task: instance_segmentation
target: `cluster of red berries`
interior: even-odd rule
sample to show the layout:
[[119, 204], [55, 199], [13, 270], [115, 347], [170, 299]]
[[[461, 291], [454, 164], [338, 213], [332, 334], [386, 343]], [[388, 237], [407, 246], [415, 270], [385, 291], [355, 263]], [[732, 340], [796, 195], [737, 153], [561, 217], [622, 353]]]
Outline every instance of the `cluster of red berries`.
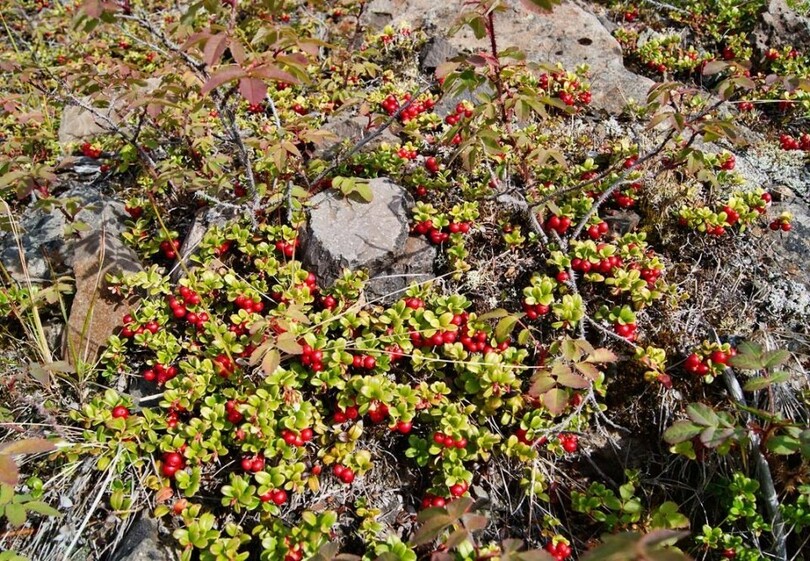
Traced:
[[81, 145], [81, 151], [84, 156], [89, 158], [98, 159], [102, 155], [102, 151], [100, 148], [93, 146], [90, 142], [86, 142]]
[[402, 159], [407, 160], [415, 160], [418, 156], [418, 152], [415, 150], [410, 150], [404, 147], [400, 147], [397, 151], [397, 155]]
[[602, 221], [596, 224], [591, 224], [586, 230], [588, 237], [593, 240], [597, 240], [609, 231], [609, 227], [607, 222]]
[[186, 462], [184, 457], [179, 451], [172, 451], [168, 452], [163, 452], [162, 459], [161, 473], [168, 478], [173, 478], [176, 472], [185, 468], [186, 466]]
[[631, 23], [638, 19], [639, 15], [639, 11], [637, 7], [633, 6], [624, 11], [622, 15], [625, 22]]
[[447, 226], [446, 231], [436, 228], [431, 220], [427, 220], [416, 223], [411, 232], [422, 235], [426, 235], [431, 242], [438, 245], [447, 241], [451, 234], [458, 233], [464, 234], [468, 233], [472, 225], [470, 222], [452, 222]]
[[534, 320], [541, 316], [546, 315], [551, 310], [550, 306], [541, 304], [530, 304], [524, 299], [522, 303], [522, 307], [528, 319]]
[[421, 508], [424, 509], [435, 507], [441, 508], [445, 507], [447, 503], [447, 499], [443, 497], [430, 494], [426, 494], [421, 502]]
[[265, 108], [263, 104], [259, 103], [260, 104], [249, 104], [248, 107], [248, 112], [252, 114], [261, 114], [265, 112]]
[[129, 417], [130, 413], [129, 409], [122, 405], [118, 405], [113, 408], [112, 413], [112, 418], [121, 418], [125, 419]]
[[266, 493], [259, 495], [259, 499], [263, 502], [272, 502], [278, 506], [280, 506], [287, 502], [288, 498], [288, 495], [286, 491], [282, 489], [275, 489], [269, 490]]
[[335, 476], [339, 479], [345, 484], [350, 484], [354, 481], [355, 475], [352, 469], [342, 464], [336, 464], [333, 468], [333, 472]]
[[342, 424], [348, 421], [352, 421], [357, 419], [359, 415], [358, 410], [356, 406], [352, 405], [345, 408], [345, 410], [337, 407], [333, 416], [333, 420], [334, 424]]
[[150, 382], [156, 381], [159, 385], [163, 385], [169, 380], [173, 379], [179, 372], [177, 367], [173, 365], [168, 366], [158, 363], [152, 368], [146, 369], [143, 373], [143, 377], [145, 381]]
[[228, 378], [236, 371], [236, 366], [231, 358], [230, 358], [225, 354], [220, 354], [212, 360], [215, 369], [218, 375], [223, 378]]
[[377, 402], [373, 406], [369, 408], [368, 413], [369, 418], [374, 424], [378, 424], [384, 422], [389, 416], [389, 409], [387, 405], [383, 403]]
[[[423, 113], [432, 110], [435, 105], [434, 101], [431, 97], [427, 97], [423, 100], [417, 100], [413, 102], [405, 109], [400, 113], [399, 118], [403, 124], [408, 122]], [[402, 105], [393, 94], [388, 95], [381, 104], [382, 108], [389, 116], [393, 116], [400, 108], [401, 106], [411, 101], [412, 97], [410, 93], [405, 93], [402, 97]]]
[[451, 448], [462, 449], [466, 448], [468, 442], [466, 438], [462, 437], [455, 439], [451, 436], [440, 432], [435, 432], [432, 437], [433, 442], [439, 446], [447, 449]]
[[572, 453], [576, 452], [578, 448], [578, 436], [574, 434], [568, 433], [563, 433], [558, 436], [558, 441], [564, 450], [565, 452]]
[[176, 408], [171, 408], [168, 413], [167, 418], [166, 424], [168, 428], [172, 429], [176, 428], [179, 423], [179, 412]]
[[294, 103], [291, 108], [293, 111], [299, 115], [304, 115], [308, 113], [308, 111], [304, 106], [299, 103]]
[[301, 342], [302, 351], [301, 360], [302, 365], [310, 368], [315, 372], [319, 372], [323, 370], [323, 366], [322, 362], [323, 358], [323, 351], [314, 349], [305, 342]]
[[338, 303], [337, 299], [331, 295], [325, 295], [318, 298], [320, 304], [324, 309], [333, 310], [337, 307]]
[[[653, 286], [661, 275], [662, 274], [662, 270], [651, 268], [640, 268], [640, 274], [641, 278], [647, 282], [648, 286]], [[639, 265], [635, 263], [631, 265], [631, 269], [635, 268]]]
[[[287, 554], [285, 556], [283, 561], [302, 561], [304, 556], [304, 552], [300, 544], [295, 544], [291, 546], [288, 545], [289, 549]], [[289, 540], [286, 537], [285, 540]]]
[[234, 400], [228, 400], [225, 405], [226, 412], [226, 416], [227, 420], [233, 424], [239, 423], [245, 418], [242, 414], [237, 408], [238, 402]]
[[244, 310], [249, 313], [260, 313], [264, 310], [264, 305], [260, 298], [253, 299], [245, 295], [241, 294], [235, 297], [234, 302], [237, 308]]
[[712, 365], [726, 365], [731, 357], [736, 356], [736, 349], [732, 348], [727, 352], [720, 350], [715, 350], [705, 357], [701, 357], [698, 353], [693, 353], [688, 356], [683, 364], [686, 371], [692, 374], [700, 376], [704, 376], [710, 373], [712, 369]]
[[367, 355], [357, 354], [352, 357], [352, 367], [359, 369], [372, 370], [376, 367], [376, 360], [373, 356]]
[[[185, 318], [188, 322], [200, 329], [205, 322], [209, 319], [207, 314], [198, 314], [188, 311], [187, 306], [197, 306], [201, 304], [201, 299], [198, 293], [185, 286], [181, 286], [178, 290], [179, 296], [171, 295], [166, 299], [172, 311], [172, 315], [177, 319], [181, 319]], [[200, 315], [204, 315], [202, 322]]]
[[[634, 206], [636, 201], [632, 196], [626, 194], [619, 190], [615, 190], [612, 196], [617, 205], [621, 208], [626, 209], [630, 208]], [[629, 186], [635, 189], [641, 188], [639, 183], [634, 183]]]
[[570, 217], [566, 216], [560, 216], [552, 214], [543, 224], [543, 228], [546, 232], [555, 231], [559, 234], [562, 235], [571, 227], [572, 221]]
[[780, 230], [784, 232], [788, 232], [793, 228], [788, 218], [784, 217], [780, 217], [773, 220], [769, 225], [769, 230], [776, 231]]
[[259, 472], [263, 470], [265, 465], [265, 460], [263, 454], [258, 454], [253, 456], [246, 456], [242, 458], [240, 464], [242, 468], [245, 472], [250, 472], [255, 473]]
[[632, 342], [636, 340], [637, 334], [637, 325], [634, 323], [627, 323], [623, 324], [618, 322], [614, 324], [614, 330], [616, 334], [628, 341]]
[[297, 432], [286, 429], [282, 430], [281, 435], [286, 444], [297, 447], [302, 447], [313, 439], [314, 433], [310, 427], [307, 427]]
[[797, 150], [810, 151], [810, 133], [803, 133], [798, 139], [786, 134], [782, 134], [779, 139], [782, 150], [790, 151], [791, 150]]
[[552, 541], [545, 544], [544, 549], [557, 561], [563, 561], [572, 555], [572, 549], [569, 545], [562, 541], [555, 543]]
[[280, 240], [275, 242], [275, 248], [286, 257], [291, 258], [294, 256], [296, 249], [301, 245], [297, 237], [291, 242]]
[[148, 331], [153, 334], [157, 333], [161, 326], [155, 321], [150, 321], [134, 329], [133, 329], [132, 325], [134, 322], [134, 317], [130, 314], [123, 315], [123, 322], [124, 326], [121, 332], [121, 335], [126, 338], [130, 338]]
[[574, 258], [571, 262], [571, 268], [575, 271], [585, 274], [592, 272], [597, 272], [607, 276], [611, 275], [614, 268], [618, 268], [622, 266], [623, 262], [622, 258], [616, 254], [602, 259], [594, 263], [588, 259]]
[[165, 258], [172, 260], [176, 259], [180, 246], [180, 242], [175, 239], [171, 240], [165, 240], [160, 243], [159, 247]]
[[464, 117], [469, 118], [473, 116], [473, 109], [469, 107], [463, 102], [459, 102], [455, 108], [455, 112], [446, 116], [444, 120], [445, 123], [451, 126], [458, 124]]
[[214, 253], [216, 257], [220, 257], [226, 254], [231, 248], [233, 244], [231, 240], [226, 240], [219, 245], [215, 250]]

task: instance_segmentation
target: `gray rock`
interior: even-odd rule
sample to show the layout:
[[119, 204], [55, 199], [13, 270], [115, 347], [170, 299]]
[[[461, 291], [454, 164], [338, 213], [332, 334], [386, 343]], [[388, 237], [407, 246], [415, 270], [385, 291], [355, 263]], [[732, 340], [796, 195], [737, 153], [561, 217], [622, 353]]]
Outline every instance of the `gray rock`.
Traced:
[[431, 72], [444, 63], [458, 54], [458, 50], [443, 37], [438, 36], [431, 39], [422, 50], [420, 54], [420, 67], [423, 72], [427, 74]]
[[[313, 156], [317, 158], [330, 159], [334, 158], [345, 146], [343, 141], [349, 141], [349, 145], [353, 146], [372, 134], [378, 127], [373, 124], [371, 128], [367, 129], [369, 123], [368, 118], [361, 116], [353, 116], [349, 114], [335, 116], [321, 129], [331, 134], [317, 143]], [[399, 138], [392, 133], [390, 126], [380, 134], [363, 145], [360, 151], [369, 151], [377, 149], [384, 143], [395, 145], [401, 144]]]
[[161, 82], [161, 78], [147, 78], [142, 86], [133, 88], [126, 93], [104, 92], [98, 95], [99, 100], [104, 102], [105, 107], [96, 107], [92, 98], [86, 97], [79, 100], [84, 105], [93, 107], [93, 112], [77, 105], [67, 105], [63, 110], [58, 133], [58, 141], [64, 148], [68, 143], [79, 142], [91, 139], [96, 136], [109, 132], [112, 126], [121, 122], [126, 115], [127, 107], [132, 100], [142, 100], [143, 96], [153, 93]]
[[[187, 269], [195, 268], [188, 258], [194, 254], [207, 231], [213, 227], [222, 227], [235, 218], [238, 214], [237, 208], [220, 206], [218, 207], [209, 207], [203, 208], [197, 211], [191, 226], [183, 241], [179, 254], [181, 260], [185, 261]], [[183, 275], [184, 269], [178, 263], [173, 270], [171, 276], [175, 282]]]
[[805, 50], [810, 47], [810, 18], [791, 8], [786, 0], [770, 0], [767, 9], [761, 16], [762, 20], [754, 33], [755, 42], [760, 51], [764, 51], [771, 46], [777, 46], [789, 44], [798, 49]]
[[377, 178], [370, 181], [373, 199], [369, 204], [346, 198], [332, 190], [321, 192], [312, 199], [303, 260], [306, 266], [328, 285], [340, 277], [344, 268], [368, 270], [369, 276], [374, 276], [386, 270], [401, 254], [404, 249], [408, 235], [408, 208], [413, 204], [406, 190], [385, 178]]
[[[21, 232], [20, 241], [23, 248], [28, 277], [35, 282], [41, 282], [51, 278], [51, 271], [58, 275], [68, 272], [73, 265], [73, 249], [77, 241], [75, 236], [65, 236], [65, 228], [70, 225], [65, 216], [57, 210], [48, 212], [30, 205], [23, 212], [17, 221]], [[123, 205], [101, 194], [98, 187], [80, 183], [72, 183], [59, 199], [76, 198], [82, 210], [75, 215], [75, 220], [87, 224], [89, 232], [100, 231], [102, 227], [106, 228], [109, 235], [117, 237], [123, 232], [125, 215], [123, 211]], [[6, 233], [0, 239], [0, 259], [15, 280], [23, 280], [27, 277], [20, 258], [16, 241], [12, 233]]]
[[435, 278], [434, 271], [434, 263], [437, 253], [436, 247], [421, 237], [408, 236], [401, 254], [388, 268], [378, 275], [370, 279], [366, 287], [368, 299], [379, 299], [383, 303], [390, 303], [402, 297], [404, 289], [414, 283], [423, 283]]
[[620, 236], [635, 230], [640, 222], [641, 216], [634, 211], [612, 210], [608, 209], [604, 220], [609, 224], [611, 231], [615, 232]]
[[130, 528], [113, 558], [116, 561], [169, 561], [175, 558], [160, 542], [156, 523], [150, 518], [143, 516]]
[[[566, 2], [554, 8], [552, 13], [539, 15], [530, 13], [516, 0], [509, 0], [506, 11], [497, 13], [495, 23], [499, 49], [515, 46], [521, 48], [526, 54], [529, 61], [555, 64], [559, 62], [572, 71], [579, 64], [586, 63], [590, 66], [592, 90], [592, 107], [618, 114], [630, 98], [640, 102], [645, 101], [647, 92], [654, 82], [631, 72], [624, 67], [621, 48], [618, 43], [585, 4]], [[446, 29], [451, 27], [458, 15], [458, 5], [451, 2], [436, 2], [432, 0], [371, 0], [366, 9], [366, 22], [376, 24], [406, 21], [415, 27], [425, 26]], [[465, 27], [447, 41], [458, 50], [489, 50], [487, 39], [477, 40], [469, 28]]]

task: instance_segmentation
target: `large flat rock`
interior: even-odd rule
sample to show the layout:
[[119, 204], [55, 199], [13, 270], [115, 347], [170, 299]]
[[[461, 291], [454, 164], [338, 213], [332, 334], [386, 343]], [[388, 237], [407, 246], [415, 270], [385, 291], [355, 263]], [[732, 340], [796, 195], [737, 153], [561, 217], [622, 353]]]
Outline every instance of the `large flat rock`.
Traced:
[[374, 199], [369, 203], [347, 198], [332, 190], [322, 192], [312, 198], [309, 224], [307, 229], [304, 261], [308, 269], [316, 273], [319, 279], [328, 285], [340, 277], [344, 268], [368, 270], [370, 276], [375, 276], [391, 265], [403, 252], [408, 235], [408, 209], [412, 203], [406, 191], [386, 178], [377, 178], [369, 181]]

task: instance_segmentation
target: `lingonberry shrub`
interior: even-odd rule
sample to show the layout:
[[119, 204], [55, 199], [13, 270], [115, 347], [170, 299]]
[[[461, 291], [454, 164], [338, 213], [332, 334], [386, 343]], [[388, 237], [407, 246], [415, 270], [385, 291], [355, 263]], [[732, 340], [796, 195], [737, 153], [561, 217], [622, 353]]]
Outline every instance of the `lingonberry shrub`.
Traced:
[[[517, 537], [561, 560], [583, 554], [598, 533], [634, 529], [647, 533], [684, 527], [677, 505], [653, 491], [640, 496], [642, 478], [616, 486], [590, 458], [617, 408], [653, 400], [655, 415], [621, 417], [656, 443], [661, 431], [647, 419], [670, 418], [678, 394], [694, 401], [663, 436], [679, 455], [704, 461], [740, 450], [757, 436], [766, 451], [798, 459], [808, 439], [797, 423], [748, 406], [725, 410], [713, 378], [728, 377], [728, 366], [762, 371], [745, 382], [746, 391], [762, 392], [785, 380], [764, 355], [734, 366], [730, 343], [698, 342], [711, 328], [677, 320], [691, 304], [681, 276], [698, 267], [686, 250], [696, 244], [718, 262], [747, 250], [757, 225], [790, 226], [790, 214], [770, 215], [771, 192], [745, 181], [733, 153], [697, 144], [738, 140], [732, 120], [718, 111], [726, 103], [756, 99], [764, 83], [738, 60], [751, 55], [730, 12], [714, 22], [699, 18], [722, 55], [703, 53], [665, 37], [640, 46], [630, 34], [621, 40], [658, 74], [700, 77], [719, 89], [719, 102], [692, 87], [667, 81], [651, 90], [647, 105], [592, 131], [587, 124], [592, 97], [588, 69], [526, 63], [517, 49], [497, 49], [496, 19], [506, 6], [486, 1], [466, 2], [459, 21], [489, 43], [489, 50], [457, 57], [423, 76], [414, 65], [427, 36], [404, 25], [376, 32], [363, 29], [364, 2], [344, 2], [314, 18], [319, 3], [227, 1], [180, 7], [159, 2], [62, 5], [40, 11], [35, 20], [78, 40], [56, 46], [16, 16], [10, 26], [32, 44], [48, 45], [44, 62], [19, 49], [10, 68], [35, 68], [11, 77], [3, 117], [10, 140], [1, 145], [5, 193], [73, 214], [73, 207], [58, 198], [52, 109], [36, 92], [53, 92], [57, 103], [77, 105], [99, 120], [104, 131], [72, 148], [103, 175], [123, 182], [128, 222], [124, 238], [146, 265], [140, 274], [110, 277], [112, 290], [132, 304], [99, 364], [103, 385], [135, 388], [148, 397], [139, 403], [114, 391], [83, 396], [73, 414], [97, 467], [135, 479], [154, 493], [154, 511], [182, 548], [183, 559], [298, 559], [334, 557], [339, 550], [406, 560], [436, 554], [458, 559], [523, 558]], [[365, 273], [351, 270], [327, 286], [302, 261], [305, 206], [311, 195], [324, 189], [365, 201], [374, 197], [368, 178], [388, 176], [414, 194], [411, 231], [437, 246], [439, 279], [369, 305], [364, 295]], [[232, 211], [237, 218], [208, 232], [183, 255], [190, 214], [202, 208]], [[662, 533], [604, 537], [610, 548], [652, 558]], [[793, 105], [805, 94], [786, 84], [789, 134], [802, 147]], [[363, 130], [356, 138], [339, 140], [328, 125], [347, 116]], [[486, 509], [499, 528], [491, 533], [472, 500], [488, 498]], [[648, 12], [630, 5], [621, 12], [627, 24], [643, 21]], [[125, 511], [122, 483], [108, 499], [115, 512]], [[800, 59], [788, 51], [765, 57], [773, 64]], [[716, 543], [742, 553], [742, 543], [721, 538]], [[112, 92], [119, 100], [114, 116], [104, 112]], [[802, 501], [796, 498], [792, 519], [800, 522]], [[757, 422], [742, 424], [740, 411], [756, 415]]]

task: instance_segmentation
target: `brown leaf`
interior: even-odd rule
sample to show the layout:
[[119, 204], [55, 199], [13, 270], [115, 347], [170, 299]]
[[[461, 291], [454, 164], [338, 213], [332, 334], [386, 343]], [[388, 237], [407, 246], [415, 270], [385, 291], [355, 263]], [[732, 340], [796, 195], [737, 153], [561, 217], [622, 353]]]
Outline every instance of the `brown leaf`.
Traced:
[[221, 33], [209, 37], [205, 44], [203, 52], [203, 59], [207, 66], [212, 66], [218, 63], [228, 46], [228, 37], [225, 33]]
[[14, 487], [17, 484], [19, 476], [19, 472], [16, 464], [10, 456], [0, 455], [0, 482]]
[[246, 74], [242, 68], [236, 65], [229, 65], [220, 69], [209, 77], [201, 89], [201, 94], [205, 94], [225, 83], [245, 76]]
[[267, 352], [262, 361], [262, 369], [266, 376], [272, 375], [280, 365], [280, 354], [277, 349], [272, 349]]
[[302, 347], [298, 342], [298, 337], [290, 332], [284, 332], [278, 336], [276, 343], [277, 347], [282, 351], [288, 354], [298, 355], [303, 353]]
[[255, 105], [259, 104], [264, 100], [267, 93], [267, 86], [262, 80], [255, 78], [245, 77], [240, 79], [239, 84], [239, 92], [249, 103]]
[[556, 388], [545, 393], [541, 399], [546, 408], [554, 415], [560, 415], [565, 409], [568, 403], [568, 394], [564, 389]]
[[48, 440], [40, 438], [35, 438], [31, 439], [26, 439], [0, 444], [0, 455], [8, 456], [26, 454], [33, 454], [53, 451], [57, 448], [54, 443]]

